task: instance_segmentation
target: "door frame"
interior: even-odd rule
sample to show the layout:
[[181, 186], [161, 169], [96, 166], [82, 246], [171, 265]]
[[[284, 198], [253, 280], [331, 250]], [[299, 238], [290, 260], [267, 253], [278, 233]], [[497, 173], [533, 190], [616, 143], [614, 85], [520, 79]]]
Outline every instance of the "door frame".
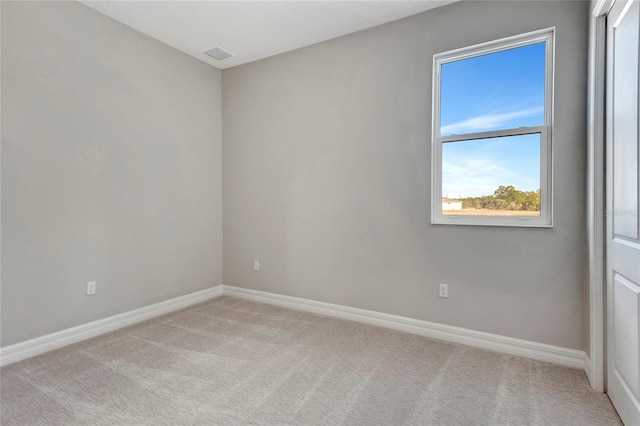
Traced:
[[591, 10], [589, 26], [588, 94], [587, 139], [587, 233], [589, 300], [589, 352], [585, 360], [585, 371], [593, 389], [602, 392], [606, 392], [606, 310], [606, 299], [605, 202], [605, 140], [606, 100], [605, 96], [606, 78], [606, 18], [615, 0], [596, 0], [591, 2]]

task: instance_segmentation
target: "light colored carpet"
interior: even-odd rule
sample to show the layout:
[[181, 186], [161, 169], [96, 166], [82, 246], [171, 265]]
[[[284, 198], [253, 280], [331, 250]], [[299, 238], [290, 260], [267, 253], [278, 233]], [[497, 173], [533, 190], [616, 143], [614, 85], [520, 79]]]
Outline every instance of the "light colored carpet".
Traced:
[[80, 424], [102, 425], [165, 424], [238, 425], [483, 425], [487, 424], [594, 425], [621, 424], [606, 395], [591, 390], [582, 371], [351, 322], [289, 310], [230, 297], [223, 297], [0, 369], [1, 425]]

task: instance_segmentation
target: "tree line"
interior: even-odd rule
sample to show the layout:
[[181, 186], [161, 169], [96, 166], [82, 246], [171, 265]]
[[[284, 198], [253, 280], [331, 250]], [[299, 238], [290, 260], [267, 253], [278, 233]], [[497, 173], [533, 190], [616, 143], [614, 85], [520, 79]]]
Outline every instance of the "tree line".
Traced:
[[540, 211], [540, 189], [533, 191], [522, 191], [518, 190], [511, 185], [506, 186], [499, 186], [492, 195], [473, 197], [460, 198], [463, 204], [463, 209], [468, 209], [472, 208], [479, 209], [504, 210]]

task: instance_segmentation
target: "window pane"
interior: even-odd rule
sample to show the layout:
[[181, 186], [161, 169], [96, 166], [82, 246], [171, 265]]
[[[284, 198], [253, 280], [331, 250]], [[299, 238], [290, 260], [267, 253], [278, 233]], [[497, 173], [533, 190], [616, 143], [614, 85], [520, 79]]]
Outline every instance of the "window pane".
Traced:
[[442, 143], [442, 210], [444, 215], [522, 216], [540, 216], [540, 134], [525, 135]]
[[441, 64], [441, 93], [440, 132], [441, 136], [487, 131], [528, 126], [544, 125], [545, 81], [545, 41], [533, 44], [447, 63]]

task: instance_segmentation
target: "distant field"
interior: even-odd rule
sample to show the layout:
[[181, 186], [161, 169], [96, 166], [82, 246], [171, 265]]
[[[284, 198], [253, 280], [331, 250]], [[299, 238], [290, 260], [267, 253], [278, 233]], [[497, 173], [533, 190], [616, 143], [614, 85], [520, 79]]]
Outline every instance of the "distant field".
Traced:
[[445, 215], [477, 216], [512, 216], [529, 217], [533, 217], [540, 216], [540, 211], [529, 211], [507, 210], [476, 209], [465, 209], [463, 210], [443, 210], [442, 214]]

